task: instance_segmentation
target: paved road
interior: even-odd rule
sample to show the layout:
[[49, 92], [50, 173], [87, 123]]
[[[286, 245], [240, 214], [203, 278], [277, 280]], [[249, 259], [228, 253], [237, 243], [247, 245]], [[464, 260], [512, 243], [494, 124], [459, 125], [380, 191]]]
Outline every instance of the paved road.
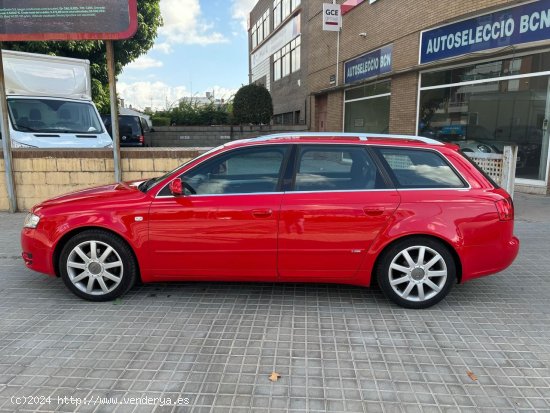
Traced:
[[[517, 233], [523, 242], [520, 256], [510, 269], [500, 274], [458, 286], [444, 302], [428, 310], [414, 311], [397, 308], [384, 299], [379, 290], [333, 285], [194, 283], [149, 285], [136, 288], [120, 302], [95, 304], [73, 297], [59, 281], [28, 271], [19, 258], [18, 233], [24, 215], [0, 214], [0, 412], [23, 411], [166, 412], [252, 411], [335, 412], [534, 412], [550, 412], [550, 222], [543, 210], [550, 205], [547, 198], [517, 195]], [[267, 379], [273, 370], [282, 376], [276, 383]], [[173, 402], [180, 398], [178, 406], [159, 406], [159, 402]]]

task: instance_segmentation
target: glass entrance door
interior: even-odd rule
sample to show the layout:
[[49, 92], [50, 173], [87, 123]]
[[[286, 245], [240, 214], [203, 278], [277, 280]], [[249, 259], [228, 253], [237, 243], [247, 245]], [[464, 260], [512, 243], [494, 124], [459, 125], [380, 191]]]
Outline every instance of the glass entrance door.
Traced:
[[541, 152], [540, 156], [539, 179], [545, 181], [547, 176], [548, 155], [550, 130], [549, 126], [550, 118], [550, 76], [548, 79], [547, 87], [545, 116], [542, 125], [542, 133]]

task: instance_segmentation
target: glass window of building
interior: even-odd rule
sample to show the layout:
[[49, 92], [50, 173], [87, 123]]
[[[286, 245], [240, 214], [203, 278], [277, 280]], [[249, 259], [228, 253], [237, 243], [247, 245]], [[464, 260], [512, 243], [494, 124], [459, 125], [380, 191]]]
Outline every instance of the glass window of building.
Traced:
[[280, 50], [273, 55], [274, 65], [273, 73], [274, 81], [280, 80], [282, 71], [281, 66], [281, 50]]
[[266, 10], [263, 17], [263, 31], [264, 39], [269, 35], [270, 31], [270, 19], [269, 10]]
[[300, 47], [301, 41], [301, 36], [300, 36], [291, 42], [291, 58], [292, 72], [295, 72], [300, 69], [301, 59], [300, 61], [301, 45]]
[[290, 62], [290, 45], [286, 45], [282, 50], [282, 77], [289, 76], [291, 67]]
[[422, 74], [420, 93], [418, 131], [420, 135], [456, 143], [466, 152], [488, 152], [501, 153], [505, 145], [518, 145], [518, 152], [516, 178], [542, 181], [546, 180], [547, 173], [549, 130], [547, 126], [550, 119], [550, 76], [539, 73], [550, 70], [550, 52], [480, 63], [463, 67]]
[[301, 38], [299, 36], [287, 44], [273, 55], [273, 79], [276, 81], [283, 77], [287, 76], [291, 73], [300, 69], [301, 59], [300, 60], [301, 45]]
[[263, 16], [256, 22], [252, 28], [251, 40], [252, 42], [252, 48], [254, 48], [258, 45], [268, 36], [269, 32], [269, 10], [266, 10]]
[[284, 20], [290, 15], [291, 9], [291, 0], [282, 0], [282, 20]]
[[257, 34], [257, 22], [252, 28], [251, 34], [251, 38], [252, 48], [254, 48], [258, 45]]
[[275, 0], [273, 3], [273, 12], [274, 28], [280, 25], [286, 18], [290, 16], [293, 11], [301, 5], [301, 0]]
[[373, 83], [350, 89], [345, 91], [345, 112], [344, 131], [349, 132], [372, 133], [388, 133], [389, 129], [390, 100], [391, 94], [391, 81], [385, 81], [383, 82]]
[[273, 3], [273, 8], [274, 24], [274, 28], [275, 28], [281, 24], [282, 18], [282, 9], [281, 0], [275, 0]]

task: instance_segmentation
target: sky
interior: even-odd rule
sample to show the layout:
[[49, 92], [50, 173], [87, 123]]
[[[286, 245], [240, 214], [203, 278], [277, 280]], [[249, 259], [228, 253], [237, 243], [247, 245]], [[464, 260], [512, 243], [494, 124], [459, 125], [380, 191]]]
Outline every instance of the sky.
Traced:
[[125, 105], [140, 109], [151, 107], [156, 111], [175, 106], [181, 97], [205, 96], [206, 92], [213, 92], [215, 97], [228, 99], [243, 85], [248, 84], [248, 55], [247, 22], [248, 15], [258, 0], [159, 0], [164, 26], [159, 31], [154, 47], [147, 53], [125, 67], [117, 82], [117, 94], [125, 100]]

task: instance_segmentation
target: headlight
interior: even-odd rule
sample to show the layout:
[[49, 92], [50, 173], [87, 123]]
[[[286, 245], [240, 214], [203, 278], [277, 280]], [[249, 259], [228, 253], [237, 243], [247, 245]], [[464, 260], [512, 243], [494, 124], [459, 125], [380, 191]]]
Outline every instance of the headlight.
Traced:
[[113, 144], [109, 144], [105, 146], [103, 147], [105, 148], [112, 149], [113, 148]]
[[29, 145], [18, 142], [14, 140], [12, 140], [11, 143], [12, 148], [36, 148], [36, 146]]
[[26, 228], [36, 228], [40, 220], [40, 217], [32, 213], [30, 213], [25, 217], [24, 226]]

